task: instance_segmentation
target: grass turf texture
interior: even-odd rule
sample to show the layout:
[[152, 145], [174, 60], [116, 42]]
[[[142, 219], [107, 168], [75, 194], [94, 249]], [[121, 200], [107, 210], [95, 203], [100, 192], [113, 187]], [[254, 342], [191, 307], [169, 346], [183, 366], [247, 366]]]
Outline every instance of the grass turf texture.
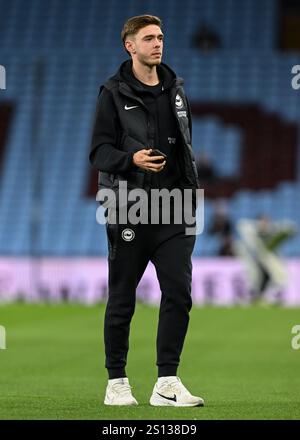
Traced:
[[205, 408], [178, 408], [150, 407], [149, 400], [156, 377], [156, 361], [155, 343], [158, 314], [158, 308], [138, 304], [132, 322], [127, 372], [135, 396], [139, 403], [139, 407], [108, 407], [103, 404], [107, 376], [104, 366], [104, 352], [102, 332], [105, 305], [86, 307], [78, 305], [31, 305], [14, 304], [0, 307], [0, 324], [6, 326], [7, 338], [7, 350], [0, 350], [0, 419], [7, 419], [182, 419], [300, 419], [300, 350], [291, 349], [292, 327], [300, 322], [300, 310], [272, 308], [192, 308], [189, 330], [181, 358], [181, 363], [178, 373], [186, 387], [193, 393], [204, 397], [206, 404]]

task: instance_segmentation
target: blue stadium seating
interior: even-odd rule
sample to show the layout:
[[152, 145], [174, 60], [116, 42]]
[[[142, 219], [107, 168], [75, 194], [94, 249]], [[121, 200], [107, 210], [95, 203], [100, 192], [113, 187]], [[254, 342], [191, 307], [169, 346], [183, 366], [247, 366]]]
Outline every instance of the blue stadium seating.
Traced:
[[[272, 0], [246, 0], [242, 2], [235, 0], [196, 0], [155, 2], [130, 0], [125, 7], [120, 1], [74, 0], [71, 5], [61, 0], [27, 0], [25, 9], [22, 0], [0, 1], [0, 63], [7, 68], [7, 89], [0, 92], [0, 103], [7, 100], [15, 103], [13, 126], [9, 134], [0, 179], [0, 254], [5, 255], [97, 255], [106, 253], [107, 245], [103, 226], [99, 226], [95, 220], [97, 202], [84, 196], [90, 173], [88, 158], [90, 137], [99, 85], [114, 71], [126, 56], [120, 44], [120, 30], [127, 17], [147, 12], [162, 16], [166, 35], [165, 59], [185, 80], [187, 92], [191, 100], [248, 103], [259, 103], [267, 112], [277, 112], [287, 121], [296, 122], [300, 120], [299, 94], [290, 86], [291, 66], [299, 63], [299, 54], [282, 55], [275, 52], [277, 13], [277, 3]], [[240, 176], [241, 134], [236, 127], [222, 124], [215, 116], [193, 120], [193, 143], [196, 154], [203, 150], [211, 157], [219, 175], [225, 177]], [[235, 221], [244, 216], [253, 217], [265, 211], [274, 219], [288, 218], [300, 225], [299, 182], [283, 182], [275, 190], [239, 191], [228, 201], [231, 217]], [[220, 34], [222, 45], [220, 50], [204, 55], [190, 43], [199, 23], [205, 23], [211, 26]], [[218, 239], [208, 235], [206, 227], [204, 233], [198, 237], [194, 255], [214, 255], [219, 247]], [[295, 240], [288, 242], [283, 249], [284, 254], [290, 256], [299, 255], [300, 239], [299, 233]], [[212, 202], [207, 199], [205, 207], [206, 225], [212, 212]]]

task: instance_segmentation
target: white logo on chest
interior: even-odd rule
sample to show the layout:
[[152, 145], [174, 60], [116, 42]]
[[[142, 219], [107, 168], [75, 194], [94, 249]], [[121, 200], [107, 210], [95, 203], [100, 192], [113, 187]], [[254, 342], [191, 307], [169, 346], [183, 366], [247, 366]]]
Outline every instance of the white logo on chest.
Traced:
[[122, 236], [123, 240], [128, 241], [132, 241], [134, 239], [135, 235], [134, 231], [132, 229], [128, 228], [127, 228], [122, 231]]
[[184, 105], [183, 102], [182, 98], [177, 94], [176, 96], [175, 103], [177, 109], [179, 109], [183, 108]]
[[126, 109], [124, 110], [130, 110], [136, 108], [138, 108], [138, 106], [127, 106], [127, 103], [124, 108]]

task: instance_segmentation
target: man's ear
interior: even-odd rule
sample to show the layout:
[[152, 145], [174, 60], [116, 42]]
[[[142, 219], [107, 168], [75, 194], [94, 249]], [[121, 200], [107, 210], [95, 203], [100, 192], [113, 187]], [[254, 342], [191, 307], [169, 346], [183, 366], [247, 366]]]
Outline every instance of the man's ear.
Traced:
[[136, 52], [135, 45], [133, 41], [128, 39], [128, 40], [125, 41], [125, 47], [127, 51], [131, 54], [135, 54]]

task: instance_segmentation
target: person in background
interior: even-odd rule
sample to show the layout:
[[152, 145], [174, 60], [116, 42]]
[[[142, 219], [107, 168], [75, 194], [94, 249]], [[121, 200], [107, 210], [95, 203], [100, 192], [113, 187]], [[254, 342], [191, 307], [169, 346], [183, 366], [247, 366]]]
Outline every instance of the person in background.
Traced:
[[221, 42], [220, 37], [216, 31], [211, 28], [206, 24], [205, 25], [204, 23], [199, 25], [198, 29], [194, 35], [192, 40], [193, 46], [199, 49], [204, 53], [209, 53], [221, 47]]
[[198, 156], [196, 162], [197, 169], [199, 181], [201, 186], [206, 187], [204, 186], [212, 184], [214, 183], [216, 179], [216, 175], [213, 164], [210, 158], [207, 153], [203, 151]]
[[244, 219], [240, 219], [236, 226], [241, 239], [237, 241], [235, 246], [237, 254], [242, 260], [246, 270], [252, 301], [255, 302], [265, 303], [268, 297], [273, 303], [280, 303], [283, 292], [288, 280], [287, 272], [284, 263], [277, 253], [280, 246], [288, 239], [294, 236], [296, 231], [294, 223], [287, 220], [275, 222], [264, 214], [259, 216], [256, 220]]
[[214, 212], [210, 222], [210, 226], [207, 232], [211, 235], [217, 235], [220, 240], [220, 244], [218, 252], [219, 256], [235, 256], [233, 237], [233, 226], [230, 218], [228, 212], [228, 208], [225, 200], [221, 200], [217, 200], [214, 205]]

